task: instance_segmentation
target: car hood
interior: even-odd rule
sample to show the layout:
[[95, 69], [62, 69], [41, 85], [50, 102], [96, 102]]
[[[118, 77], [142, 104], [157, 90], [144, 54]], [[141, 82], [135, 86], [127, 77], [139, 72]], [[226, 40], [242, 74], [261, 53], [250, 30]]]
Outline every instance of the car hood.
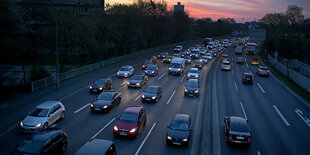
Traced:
[[188, 139], [190, 132], [188, 131], [176, 130], [170, 129], [169, 128], [168, 133], [167, 135], [174, 139], [183, 139], [187, 138]]
[[246, 136], [250, 136], [250, 133], [248, 132], [241, 132], [233, 131], [229, 131], [229, 134], [236, 135]]
[[115, 125], [116, 125], [118, 129], [121, 129], [130, 130], [134, 128], [137, 128], [137, 124], [135, 123], [130, 123], [117, 121]]
[[146, 93], [142, 94], [147, 98], [150, 98], [154, 96], [158, 96], [155, 94]]
[[143, 81], [141, 80], [129, 80], [130, 83], [141, 83]]
[[42, 123], [42, 125], [46, 122], [47, 118], [48, 117], [39, 117], [29, 116], [30, 115], [26, 116], [22, 122], [25, 126], [26, 125], [34, 126], [40, 123]]
[[94, 104], [92, 105], [97, 106], [103, 106], [107, 105], [107, 106], [111, 105], [111, 101], [102, 100], [98, 100], [92, 103]]

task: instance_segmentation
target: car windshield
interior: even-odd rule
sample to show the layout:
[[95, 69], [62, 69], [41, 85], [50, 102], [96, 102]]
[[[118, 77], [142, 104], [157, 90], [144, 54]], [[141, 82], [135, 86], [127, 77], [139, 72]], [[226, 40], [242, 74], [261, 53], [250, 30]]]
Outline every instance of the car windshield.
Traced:
[[245, 74], [245, 77], [250, 78], [253, 76], [250, 74]]
[[166, 59], [172, 59], [172, 56], [167, 56]]
[[191, 57], [188, 56], [184, 57], [184, 59], [191, 59], [189, 58]]
[[111, 101], [112, 99], [112, 94], [105, 93], [101, 93], [97, 98], [98, 100], [102, 100]]
[[268, 68], [266, 67], [262, 67], [259, 69], [264, 70], [268, 70]]
[[19, 151], [24, 153], [35, 154], [39, 154], [41, 152], [42, 144], [43, 146], [43, 141], [40, 141], [31, 139], [29, 140], [25, 140], [18, 148]]
[[135, 80], [142, 80], [143, 79], [142, 76], [138, 75], [135, 75], [130, 79]]
[[48, 113], [49, 109], [46, 109], [36, 108], [31, 112], [30, 111], [29, 116], [42, 117], [46, 117]]
[[187, 85], [186, 86], [190, 88], [198, 88], [198, 82], [194, 81], [188, 81]]
[[174, 63], [169, 66], [172, 68], [180, 68], [181, 65], [176, 63]]
[[230, 63], [228, 62], [224, 62], [223, 65], [230, 65]]
[[207, 59], [208, 57], [207, 56], [203, 56], [202, 59]]
[[238, 57], [238, 60], [243, 60], [243, 57]]
[[146, 88], [145, 93], [153, 94], [157, 94], [157, 92], [158, 88], [156, 87], [147, 87], [147, 90]]
[[189, 126], [187, 121], [181, 120], [173, 120], [171, 123], [170, 128], [176, 130], [182, 130], [186, 131], [189, 130]]
[[94, 84], [99, 85], [104, 85], [105, 83], [105, 79], [99, 79], [101, 80], [96, 80], [94, 83]]
[[137, 122], [137, 114], [135, 113], [123, 112], [120, 117], [119, 120], [123, 122]]
[[190, 70], [189, 73], [198, 73], [198, 70]]
[[248, 46], [248, 50], [253, 51], [255, 51], [256, 50], [255, 46]]
[[200, 65], [202, 63], [199, 61], [195, 61], [195, 64]]
[[153, 66], [149, 67], [148, 66], [147, 70], [151, 70], [154, 71], [155, 69], [155, 67]]
[[230, 124], [231, 125], [230, 129], [232, 130], [230, 131], [243, 132], [248, 132], [248, 129], [246, 124], [244, 123], [239, 122], [235, 122]]
[[120, 71], [129, 71], [129, 68], [121, 68]]

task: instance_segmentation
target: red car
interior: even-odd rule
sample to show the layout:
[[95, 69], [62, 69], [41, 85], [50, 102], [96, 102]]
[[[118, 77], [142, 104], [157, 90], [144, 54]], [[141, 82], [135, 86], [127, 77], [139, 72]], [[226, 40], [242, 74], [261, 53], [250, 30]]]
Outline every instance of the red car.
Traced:
[[113, 129], [113, 133], [115, 137], [120, 136], [122, 136], [130, 138], [136, 138], [138, 134], [142, 129], [145, 126], [147, 118], [146, 115], [146, 110], [141, 106], [129, 106], [124, 110], [119, 118], [117, 118], [117, 120]]

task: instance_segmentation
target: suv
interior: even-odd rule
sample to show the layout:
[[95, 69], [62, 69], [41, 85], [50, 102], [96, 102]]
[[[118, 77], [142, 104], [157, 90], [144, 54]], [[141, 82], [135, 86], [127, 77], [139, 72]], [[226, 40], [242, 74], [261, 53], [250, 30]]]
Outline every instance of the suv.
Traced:
[[16, 148], [15, 153], [16, 154], [61, 154], [65, 152], [67, 148], [67, 136], [65, 132], [62, 130], [50, 129], [38, 133], [33, 135], [25, 140], [21, 145]]
[[253, 84], [254, 78], [253, 74], [249, 73], [244, 73], [242, 77], [242, 82], [243, 84], [248, 83], [249, 84]]
[[90, 154], [94, 155], [94, 154], [111, 155], [116, 155], [116, 148], [114, 142], [108, 140], [96, 139], [91, 139], [91, 140], [82, 146], [75, 154], [76, 155], [83, 155]]
[[93, 93], [100, 93], [104, 91], [104, 90], [108, 90], [112, 89], [112, 79], [110, 78], [101, 78], [99, 79], [98, 79], [92, 83], [89, 87], [90, 92]]
[[34, 132], [46, 129], [55, 122], [60, 119], [64, 119], [65, 115], [65, 108], [63, 104], [59, 101], [47, 101], [39, 105], [31, 112], [29, 112], [28, 116], [27, 116], [20, 122], [20, 126], [22, 129], [22, 131], [29, 132]]
[[117, 120], [114, 127], [113, 128], [113, 134], [115, 137], [120, 136], [122, 136], [132, 138], [136, 138], [138, 134], [146, 124], [147, 119], [146, 114], [146, 110], [141, 106], [130, 106], [125, 109]]

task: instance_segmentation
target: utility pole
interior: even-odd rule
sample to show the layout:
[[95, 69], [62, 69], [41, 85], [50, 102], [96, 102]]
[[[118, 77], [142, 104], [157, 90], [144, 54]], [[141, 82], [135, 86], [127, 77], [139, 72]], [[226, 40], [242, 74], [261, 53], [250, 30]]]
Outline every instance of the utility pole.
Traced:
[[55, 29], [56, 41], [55, 39], [56, 43], [56, 89], [59, 89], [59, 74], [58, 59], [58, 14], [56, 2], [55, 3], [55, 14], [56, 16]]

